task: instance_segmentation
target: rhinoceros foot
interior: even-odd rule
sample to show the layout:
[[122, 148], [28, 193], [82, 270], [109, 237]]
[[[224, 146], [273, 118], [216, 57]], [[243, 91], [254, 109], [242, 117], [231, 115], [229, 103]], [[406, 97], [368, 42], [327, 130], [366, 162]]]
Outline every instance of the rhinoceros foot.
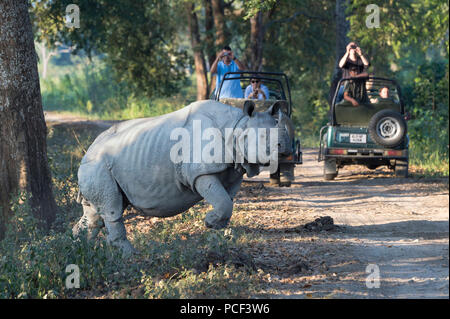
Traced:
[[127, 239], [123, 240], [118, 240], [110, 243], [114, 246], [118, 248], [122, 251], [122, 257], [126, 259], [131, 257], [134, 254], [139, 254], [139, 250], [138, 252]]
[[224, 218], [220, 216], [214, 211], [212, 211], [206, 215], [205, 222], [205, 226], [209, 228], [216, 229], [220, 229], [225, 228], [228, 224], [230, 220], [230, 218]]

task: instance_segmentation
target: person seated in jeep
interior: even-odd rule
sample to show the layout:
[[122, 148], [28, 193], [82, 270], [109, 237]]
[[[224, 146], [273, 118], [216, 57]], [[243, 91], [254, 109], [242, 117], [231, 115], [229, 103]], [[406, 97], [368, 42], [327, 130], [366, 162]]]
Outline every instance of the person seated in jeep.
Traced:
[[[388, 86], [383, 86], [385, 87], [380, 88], [379, 93], [379, 97], [375, 98], [370, 98], [370, 102], [373, 104], [385, 101], [389, 102], [393, 102], [396, 103], [396, 102], [390, 95]], [[367, 89], [367, 86], [366, 87]]]
[[261, 83], [263, 82], [258, 78], [252, 78], [251, 80], [251, 84], [247, 86], [246, 90], [244, 95], [246, 99], [252, 99], [265, 100], [269, 98], [269, 92], [268, 87]]
[[367, 103], [368, 98], [367, 93], [365, 81], [364, 79], [357, 79], [358, 72], [356, 68], [352, 68], [349, 72], [349, 76], [354, 79], [346, 81], [345, 82], [343, 90], [344, 91], [343, 96], [344, 100], [349, 101], [353, 106], [357, 107], [361, 103]]
[[380, 89], [380, 94], [379, 94], [381, 99], [389, 99], [389, 88], [386, 86]]

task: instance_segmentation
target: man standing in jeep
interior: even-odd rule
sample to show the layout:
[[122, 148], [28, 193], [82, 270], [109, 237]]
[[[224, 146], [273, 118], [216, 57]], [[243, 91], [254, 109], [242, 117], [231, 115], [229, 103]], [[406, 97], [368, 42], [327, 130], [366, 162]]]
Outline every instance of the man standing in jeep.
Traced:
[[[342, 70], [342, 78], [357, 77], [368, 77], [368, 68], [370, 64], [368, 60], [363, 55], [360, 47], [354, 42], [350, 42], [346, 48], [346, 52], [339, 62], [339, 66]], [[344, 87], [342, 84], [338, 93], [336, 103], [342, 100], [344, 93]], [[349, 74], [352, 72], [353, 76]]]
[[[216, 95], [219, 89], [225, 73], [230, 72], [235, 72], [245, 70], [245, 65], [236, 58], [233, 53], [229, 46], [225, 46], [212, 65], [210, 70], [211, 74], [217, 73], [216, 80], [215, 93]], [[219, 98], [244, 98], [243, 91], [241, 87], [240, 80], [228, 80], [223, 83]], [[238, 77], [238, 75], [234, 76], [229, 77]]]

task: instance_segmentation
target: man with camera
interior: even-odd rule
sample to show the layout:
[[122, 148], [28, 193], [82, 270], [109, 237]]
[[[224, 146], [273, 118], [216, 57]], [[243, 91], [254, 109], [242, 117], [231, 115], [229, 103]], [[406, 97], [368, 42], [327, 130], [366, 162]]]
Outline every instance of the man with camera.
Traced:
[[251, 80], [251, 84], [246, 88], [245, 93], [245, 98], [253, 99], [264, 100], [269, 98], [269, 91], [267, 87], [263, 84], [259, 78], [252, 78]]
[[[339, 62], [339, 66], [342, 70], [342, 78], [359, 77], [365, 77], [369, 76], [367, 71], [369, 66], [369, 62], [363, 54], [360, 47], [354, 42], [350, 42], [346, 48], [346, 52]], [[341, 85], [337, 97], [337, 102], [341, 101], [343, 97], [344, 93], [344, 85]], [[350, 74], [350, 70], [352, 70], [352, 74]]]
[[[210, 70], [211, 74], [217, 73], [216, 80], [215, 95], [219, 89], [225, 73], [230, 72], [235, 72], [246, 69], [245, 65], [235, 57], [230, 47], [226, 45], [218, 55], [216, 59], [212, 65]], [[244, 96], [243, 92], [241, 87], [240, 80], [228, 80], [223, 83], [219, 98], [243, 98]], [[238, 77], [238, 75], [234, 75], [233, 77]]]

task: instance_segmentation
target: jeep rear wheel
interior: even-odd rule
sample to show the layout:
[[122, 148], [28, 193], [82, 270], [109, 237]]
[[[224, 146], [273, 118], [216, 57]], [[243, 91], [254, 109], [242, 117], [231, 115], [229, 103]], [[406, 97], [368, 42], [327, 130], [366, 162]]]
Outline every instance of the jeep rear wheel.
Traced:
[[394, 147], [399, 145], [403, 140], [406, 134], [407, 129], [405, 120], [400, 113], [390, 110], [383, 110], [378, 112], [371, 118], [369, 122], [368, 129], [370, 136], [376, 143], [382, 146], [389, 147]]
[[396, 177], [400, 177], [407, 178], [408, 176], [408, 161], [402, 160], [396, 160], [395, 165], [395, 175]]
[[335, 158], [326, 158], [324, 162], [324, 179], [327, 180], [333, 180], [338, 174], [336, 160]]

